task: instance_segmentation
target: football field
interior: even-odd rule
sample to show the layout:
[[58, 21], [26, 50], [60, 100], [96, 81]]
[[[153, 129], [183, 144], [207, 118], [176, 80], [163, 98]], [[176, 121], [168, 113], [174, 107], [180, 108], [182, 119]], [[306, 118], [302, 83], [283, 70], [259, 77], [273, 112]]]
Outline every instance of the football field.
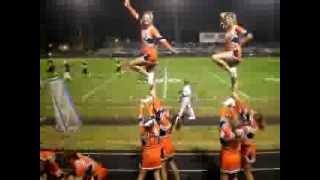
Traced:
[[[88, 78], [81, 76], [81, 61], [84, 59], [70, 59], [71, 69], [72, 81], [66, 83], [79, 113], [86, 122], [90, 123], [90, 120], [98, 119], [119, 118], [132, 118], [132, 121], [136, 121], [138, 103], [139, 99], [146, 96], [148, 92], [148, 87], [141, 76], [134, 72], [128, 72], [120, 76], [115, 73], [115, 61], [105, 58], [89, 60], [89, 71], [92, 75]], [[183, 80], [186, 79], [190, 81], [194, 92], [193, 97], [194, 107], [198, 117], [210, 117], [216, 114], [221, 102], [230, 95], [230, 82], [228, 74], [220, 69], [207, 58], [190, 57], [186, 58], [178, 57], [180, 58], [161, 58], [160, 64], [157, 70], [157, 95], [176, 112], [179, 108], [179, 96], [178, 91], [183, 87]], [[244, 62], [239, 66], [238, 71], [240, 82], [240, 95], [256, 108], [262, 111], [265, 116], [279, 117], [280, 107], [280, 63], [279, 58], [270, 57], [268, 58], [246, 58]], [[47, 89], [42, 89], [40, 96], [41, 106], [40, 115], [49, 117], [53, 116], [52, 104]], [[57, 71], [63, 73], [63, 59], [55, 59]], [[41, 77], [45, 78], [46, 61], [41, 61]]]
[[[121, 75], [115, 73], [116, 65], [115, 59], [105, 58], [87, 58], [90, 77], [81, 76], [81, 62], [85, 58], [71, 58], [67, 60], [71, 66], [72, 81], [66, 83], [72, 97], [77, 110], [84, 125], [76, 134], [62, 135], [55, 132], [51, 125], [44, 125], [40, 127], [41, 137], [41, 147], [76, 149], [137, 149], [139, 144], [136, 129], [139, 99], [145, 97], [148, 93], [148, 87], [141, 76], [134, 72], [127, 72]], [[178, 91], [182, 89], [184, 79], [190, 80], [193, 91], [193, 104], [195, 112], [199, 120], [194, 122], [196, 126], [187, 126], [175, 135], [177, 149], [181, 150], [202, 149], [207, 150], [219, 148], [218, 141], [216, 146], [209, 144], [210, 138], [217, 139], [217, 125], [208, 126], [212, 120], [213, 124], [218, 122], [218, 110], [221, 106], [221, 102], [230, 95], [230, 82], [228, 74], [222, 70], [207, 57], [162, 57], [157, 68], [157, 94], [169, 107], [174, 115], [179, 109], [179, 96]], [[240, 81], [240, 94], [242, 98], [249, 102], [252, 107], [263, 113], [266, 121], [271, 123], [265, 132], [257, 135], [257, 146], [264, 149], [279, 149], [280, 137], [280, 57], [247, 57], [238, 69], [238, 73]], [[47, 87], [40, 91], [40, 117], [53, 118], [52, 102]], [[46, 78], [47, 61], [40, 61], [40, 72], [42, 80]], [[63, 58], [54, 59], [57, 71], [63, 75]], [[126, 126], [116, 126], [125, 122]], [[182, 138], [189, 135], [191, 138]]]

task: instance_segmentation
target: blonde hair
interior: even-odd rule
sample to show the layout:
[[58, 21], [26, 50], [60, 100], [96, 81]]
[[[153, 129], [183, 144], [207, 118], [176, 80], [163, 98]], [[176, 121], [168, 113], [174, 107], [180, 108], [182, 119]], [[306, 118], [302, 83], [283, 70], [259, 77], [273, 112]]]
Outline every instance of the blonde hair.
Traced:
[[220, 17], [222, 20], [224, 24], [227, 18], [231, 18], [233, 22], [233, 24], [237, 24], [237, 18], [235, 13], [233, 12], [222, 12], [221, 14], [220, 12]]
[[[145, 11], [142, 16], [143, 17], [144, 15], [148, 15], [150, 17], [151, 21], [151, 23], [153, 23], [154, 15], [153, 17], [153, 12], [151, 11]], [[143, 18], [141, 18], [141, 22], [142, 20]]]

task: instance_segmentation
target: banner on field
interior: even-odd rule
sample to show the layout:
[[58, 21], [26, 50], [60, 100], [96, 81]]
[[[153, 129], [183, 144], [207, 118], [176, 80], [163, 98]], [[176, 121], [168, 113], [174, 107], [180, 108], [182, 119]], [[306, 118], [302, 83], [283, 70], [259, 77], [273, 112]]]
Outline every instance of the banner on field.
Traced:
[[81, 122], [79, 116], [76, 111], [75, 106], [69, 93], [66, 87], [65, 86], [63, 79], [59, 78], [53, 78], [49, 80], [51, 98], [52, 98], [53, 107], [55, 116], [56, 128], [59, 131], [66, 132], [70, 132], [75, 131], [81, 126]]
[[199, 35], [199, 42], [202, 43], [223, 43], [224, 41], [224, 33], [218, 32], [200, 32]]

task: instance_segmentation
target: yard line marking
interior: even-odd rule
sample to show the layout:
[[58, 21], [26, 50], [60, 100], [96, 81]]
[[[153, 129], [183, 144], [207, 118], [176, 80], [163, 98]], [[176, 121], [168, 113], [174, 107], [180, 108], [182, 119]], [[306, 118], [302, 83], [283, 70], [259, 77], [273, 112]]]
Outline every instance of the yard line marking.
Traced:
[[280, 78], [267, 77], [269, 78], [264, 78], [265, 81], [268, 81], [280, 83]]
[[167, 67], [165, 67], [164, 70], [164, 83], [163, 98], [166, 99], [167, 97], [167, 90], [168, 78]]
[[104, 82], [93, 89], [89, 91], [89, 92], [82, 96], [82, 102], [85, 102], [88, 98], [94, 94], [95, 94], [96, 91], [100, 89], [104, 86], [112, 81], [113, 81], [114, 78], [113, 73], [110, 78], [106, 79]]
[[239, 89], [239, 94], [243, 96], [248, 99], [252, 98], [247, 94], [244, 92], [240, 90]]
[[[227, 85], [227, 82], [222, 78], [215, 73], [211, 72], [213, 73], [215, 78], [219, 80], [217, 81], [220, 81], [222, 84]], [[244, 92], [240, 90], [239, 89], [239, 93], [243, 96], [248, 99], [251, 99], [251, 97], [247, 94]]]
[[213, 73], [216, 79], [218, 79], [218, 81], [221, 81], [219, 82], [225, 85], [227, 85], [227, 82], [215, 73]]

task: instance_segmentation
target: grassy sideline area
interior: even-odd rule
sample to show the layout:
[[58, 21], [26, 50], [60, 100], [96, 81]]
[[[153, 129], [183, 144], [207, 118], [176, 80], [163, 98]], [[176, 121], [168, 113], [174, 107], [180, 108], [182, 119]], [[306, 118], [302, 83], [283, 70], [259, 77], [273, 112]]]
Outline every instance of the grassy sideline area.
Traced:
[[[114, 125], [110, 126], [98, 125], [84, 125], [77, 133], [63, 134], [55, 131], [55, 129], [51, 126], [44, 126], [40, 127], [40, 135], [41, 133], [40, 142], [41, 142], [40, 147], [45, 148], [72, 150], [134, 150], [140, 151], [140, 145], [138, 131], [138, 127], [133, 125], [123, 126], [118, 126]], [[175, 131], [173, 135], [174, 139], [174, 143], [177, 150], [192, 151], [208, 151], [219, 150], [220, 144], [218, 137], [218, 131], [217, 126], [185, 126], [179, 131]], [[263, 150], [280, 149], [280, 125], [270, 125], [262, 132], [258, 132], [256, 136], [257, 150]]]

